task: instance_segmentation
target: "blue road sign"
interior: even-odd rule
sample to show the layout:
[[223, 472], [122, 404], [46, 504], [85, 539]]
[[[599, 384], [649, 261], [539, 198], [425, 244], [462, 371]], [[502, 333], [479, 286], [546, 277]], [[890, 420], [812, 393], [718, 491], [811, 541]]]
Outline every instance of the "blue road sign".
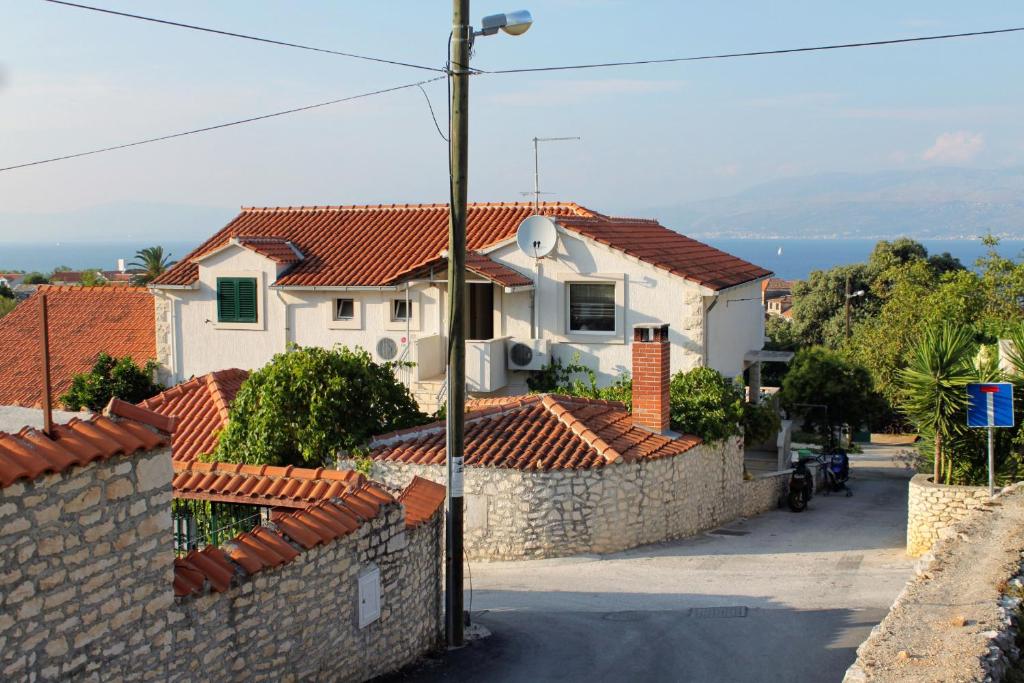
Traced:
[[1012, 383], [973, 383], [968, 385], [968, 427], [1014, 427]]

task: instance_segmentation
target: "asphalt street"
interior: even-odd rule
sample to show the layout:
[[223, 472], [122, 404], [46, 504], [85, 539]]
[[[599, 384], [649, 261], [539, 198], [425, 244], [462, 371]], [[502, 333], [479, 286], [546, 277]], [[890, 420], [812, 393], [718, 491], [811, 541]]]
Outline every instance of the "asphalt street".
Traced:
[[895, 448], [870, 447], [853, 461], [853, 496], [816, 496], [807, 512], [773, 511], [696, 537], [608, 555], [591, 555], [549, 560], [472, 564], [472, 619], [492, 634], [461, 649], [441, 654], [388, 678], [393, 681], [796, 681], [839, 681], [855, 657], [855, 648], [881, 619], [912, 571], [913, 562], [904, 555], [907, 483], [911, 473], [892, 462]]

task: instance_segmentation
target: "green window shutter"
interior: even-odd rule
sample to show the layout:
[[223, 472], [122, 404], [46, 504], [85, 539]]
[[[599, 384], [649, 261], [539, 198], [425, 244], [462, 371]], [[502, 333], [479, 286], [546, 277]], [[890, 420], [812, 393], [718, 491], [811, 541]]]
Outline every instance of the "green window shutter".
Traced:
[[217, 278], [217, 310], [218, 322], [229, 323], [257, 323], [257, 295], [255, 278]]

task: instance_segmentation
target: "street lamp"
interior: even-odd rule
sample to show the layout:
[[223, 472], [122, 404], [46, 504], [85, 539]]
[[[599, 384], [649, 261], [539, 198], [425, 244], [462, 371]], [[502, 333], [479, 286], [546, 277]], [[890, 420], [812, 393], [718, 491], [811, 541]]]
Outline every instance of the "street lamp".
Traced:
[[448, 395], [446, 434], [448, 514], [446, 520], [446, 583], [445, 612], [447, 645], [459, 648], [463, 643], [463, 497], [465, 378], [465, 322], [466, 300], [465, 277], [468, 168], [468, 96], [470, 51], [475, 36], [494, 35], [500, 30], [512, 35], [522, 35], [532, 24], [532, 14], [524, 10], [484, 17], [481, 30], [475, 31], [469, 23], [470, 0], [453, 0], [453, 7], [449, 77], [451, 84], [450, 119], [450, 179], [448, 273], [448, 358], [446, 376]]
[[851, 336], [851, 299], [858, 297], [863, 297], [865, 294], [865, 290], [861, 289], [851, 293], [851, 287], [850, 278], [847, 276], [845, 291], [845, 336], [848, 341]]

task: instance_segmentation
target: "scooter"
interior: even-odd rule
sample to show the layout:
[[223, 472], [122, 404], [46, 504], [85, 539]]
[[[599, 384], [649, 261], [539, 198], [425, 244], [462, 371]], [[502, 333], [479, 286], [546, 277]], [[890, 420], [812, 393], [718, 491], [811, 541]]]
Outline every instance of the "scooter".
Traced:
[[800, 458], [797, 462], [792, 473], [789, 485], [788, 504], [791, 511], [796, 512], [801, 512], [805, 510], [814, 493], [814, 475], [808, 467], [809, 459]]
[[847, 483], [849, 479], [849, 458], [845, 450], [837, 447], [823, 465], [825, 477], [825, 495], [845, 490], [847, 497], [851, 497], [853, 494]]

